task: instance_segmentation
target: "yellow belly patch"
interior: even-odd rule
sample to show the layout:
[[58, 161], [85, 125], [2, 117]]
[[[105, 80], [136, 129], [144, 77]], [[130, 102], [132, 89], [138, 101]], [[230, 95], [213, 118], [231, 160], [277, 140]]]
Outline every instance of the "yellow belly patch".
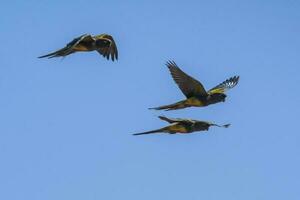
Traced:
[[192, 98], [188, 98], [185, 103], [186, 103], [186, 105], [199, 107], [204, 106], [204, 103], [198, 99], [194, 97], [190, 97]]
[[174, 124], [176, 125], [173, 125], [169, 127], [169, 131], [173, 132], [182, 133], [186, 133], [187, 131], [187, 129], [183, 126], [178, 124]]
[[80, 45], [78, 45], [73, 48], [75, 51], [89, 51], [89, 50], [86, 46]]

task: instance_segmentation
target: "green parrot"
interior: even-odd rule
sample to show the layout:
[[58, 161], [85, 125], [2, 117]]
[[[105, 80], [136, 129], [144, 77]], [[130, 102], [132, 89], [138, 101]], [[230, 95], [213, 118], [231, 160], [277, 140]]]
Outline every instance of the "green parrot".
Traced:
[[112, 61], [119, 59], [118, 58], [118, 52], [116, 44], [112, 36], [107, 34], [102, 34], [94, 36], [88, 34], [84, 34], [74, 39], [63, 48], [49, 54], [38, 57], [39, 58], [43, 58], [64, 57], [73, 53], [78, 52], [87, 52], [96, 50], [96, 51], [108, 60], [109, 60], [110, 56]]
[[167, 68], [168, 67], [173, 79], [179, 87], [180, 89], [186, 97], [186, 99], [173, 104], [158, 107], [150, 108], [148, 109], [163, 110], [174, 110], [181, 109], [189, 107], [202, 107], [221, 102], [225, 101], [226, 96], [225, 92], [230, 89], [237, 85], [239, 80], [239, 76], [234, 76], [226, 80], [218, 85], [207, 91], [205, 89], [203, 85], [199, 81], [188, 75], [179, 68], [174, 61], [170, 61], [166, 63]]
[[227, 128], [231, 125], [230, 124], [220, 125], [205, 121], [201, 121], [190, 119], [172, 118], [168, 118], [164, 116], [159, 116], [160, 119], [170, 123], [170, 125], [162, 128], [150, 131], [132, 134], [135, 135], [141, 135], [155, 133], [166, 133], [173, 134], [177, 133], [186, 134], [198, 131], [206, 131], [208, 130], [210, 126], [214, 126]]

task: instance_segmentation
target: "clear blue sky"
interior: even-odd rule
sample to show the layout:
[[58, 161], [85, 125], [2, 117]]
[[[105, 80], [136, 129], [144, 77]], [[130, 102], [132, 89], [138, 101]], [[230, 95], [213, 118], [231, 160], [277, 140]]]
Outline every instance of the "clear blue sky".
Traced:
[[[120, 200], [152, 200], [156, 199], [189, 200], [266, 200], [299, 200], [300, 168], [299, 126], [300, 40], [300, 2], [295, 0], [213, 1], [186, 1], [180, 4], [173, 1], [150, 1], [142, 3], [138, 1], [27, 1], [6, 1], [1, 4], [0, 97], [0, 200]], [[146, 108], [176, 102], [184, 97], [172, 80], [164, 63], [171, 58], [185, 71], [203, 82], [207, 89], [234, 75], [241, 75], [240, 85], [229, 91], [227, 102], [204, 108], [194, 108], [169, 112], [150, 111]], [[95, 52], [74, 54], [64, 59], [36, 59], [41, 55], [61, 47], [74, 38], [84, 33], [97, 34], [108, 33], [113, 35], [119, 48], [119, 62], [106, 61]], [[166, 125], [156, 117], [161, 114], [172, 117], [192, 118], [232, 124], [229, 129], [213, 128], [208, 132], [185, 135], [166, 135], [162, 134], [133, 137], [132, 133], [154, 129]]]

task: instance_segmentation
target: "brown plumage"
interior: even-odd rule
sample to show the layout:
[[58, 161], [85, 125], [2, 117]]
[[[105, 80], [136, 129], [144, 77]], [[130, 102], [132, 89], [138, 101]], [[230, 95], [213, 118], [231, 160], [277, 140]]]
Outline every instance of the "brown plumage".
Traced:
[[205, 89], [203, 85], [197, 80], [190, 76], [184, 72], [178, 67], [174, 61], [170, 61], [165, 65], [168, 67], [173, 79], [186, 97], [186, 99], [173, 104], [152, 108], [149, 109], [162, 110], [172, 110], [181, 109], [189, 107], [202, 107], [221, 102], [225, 101], [226, 96], [225, 92], [230, 89], [237, 85], [239, 80], [239, 76], [235, 76], [230, 78], [226, 80], [220, 84], [207, 91]]
[[96, 51], [108, 60], [111, 58], [112, 62], [113, 61], [118, 59], [118, 52], [116, 44], [112, 36], [107, 34], [103, 34], [94, 36], [92, 36], [88, 34], [84, 34], [74, 39], [63, 48], [51, 53], [38, 57], [39, 58], [43, 58], [64, 57], [73, 53], [78, 52], [87, 52], [96, 50]]
[[155, 133], [161, 133], [159, 132], [173, 134], [177, 133], [186, 134], [198, 131], [201, 131], [208, 130], [210, 126], [214, 126], [227, 128], [231, 125], [230, 124], [220, 125], [209, 122], [196, 120], [190, 119], [172, 118], [168, 118], [164, 116], [159, 116], [160, 119], [170, 123], [170, 125], [162, 128], [150, 131], [132, 134], [135, 135], [141, 135]]

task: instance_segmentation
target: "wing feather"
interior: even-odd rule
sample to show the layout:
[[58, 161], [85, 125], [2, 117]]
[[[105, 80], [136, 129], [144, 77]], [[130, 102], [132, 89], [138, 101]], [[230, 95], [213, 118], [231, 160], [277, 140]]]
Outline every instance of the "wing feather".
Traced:
[[174, 61], [168, 61], [166, 64], [167, 68], [168, 67], [173, 78], [173, 79], [187, 98], [189, 98], [195, 96], [206, 96], [207, 94], [202, 84], [197, 80], [188, 75], [181, 70]]
[[239, 80], [239, 76], [236, 76], [232, 77], [226, 80], [218, 85], [214, 87], [208, 91], [208, 94], [223, 93], [224, 93], [228, 90], [234, 87], [238, 84]]
[[96, 40], [104, 40], [109, 42], [109, 46], [101, 47], [98, 50], [98, 51], [100, 54], [108, 59], [111, 57], [112, 61], [116, 60], [114, 59], [118, 60], [118, 50], [115, 42], [112, 36], [107, 34], [100, 34], [102, 35], [95, 36]]

